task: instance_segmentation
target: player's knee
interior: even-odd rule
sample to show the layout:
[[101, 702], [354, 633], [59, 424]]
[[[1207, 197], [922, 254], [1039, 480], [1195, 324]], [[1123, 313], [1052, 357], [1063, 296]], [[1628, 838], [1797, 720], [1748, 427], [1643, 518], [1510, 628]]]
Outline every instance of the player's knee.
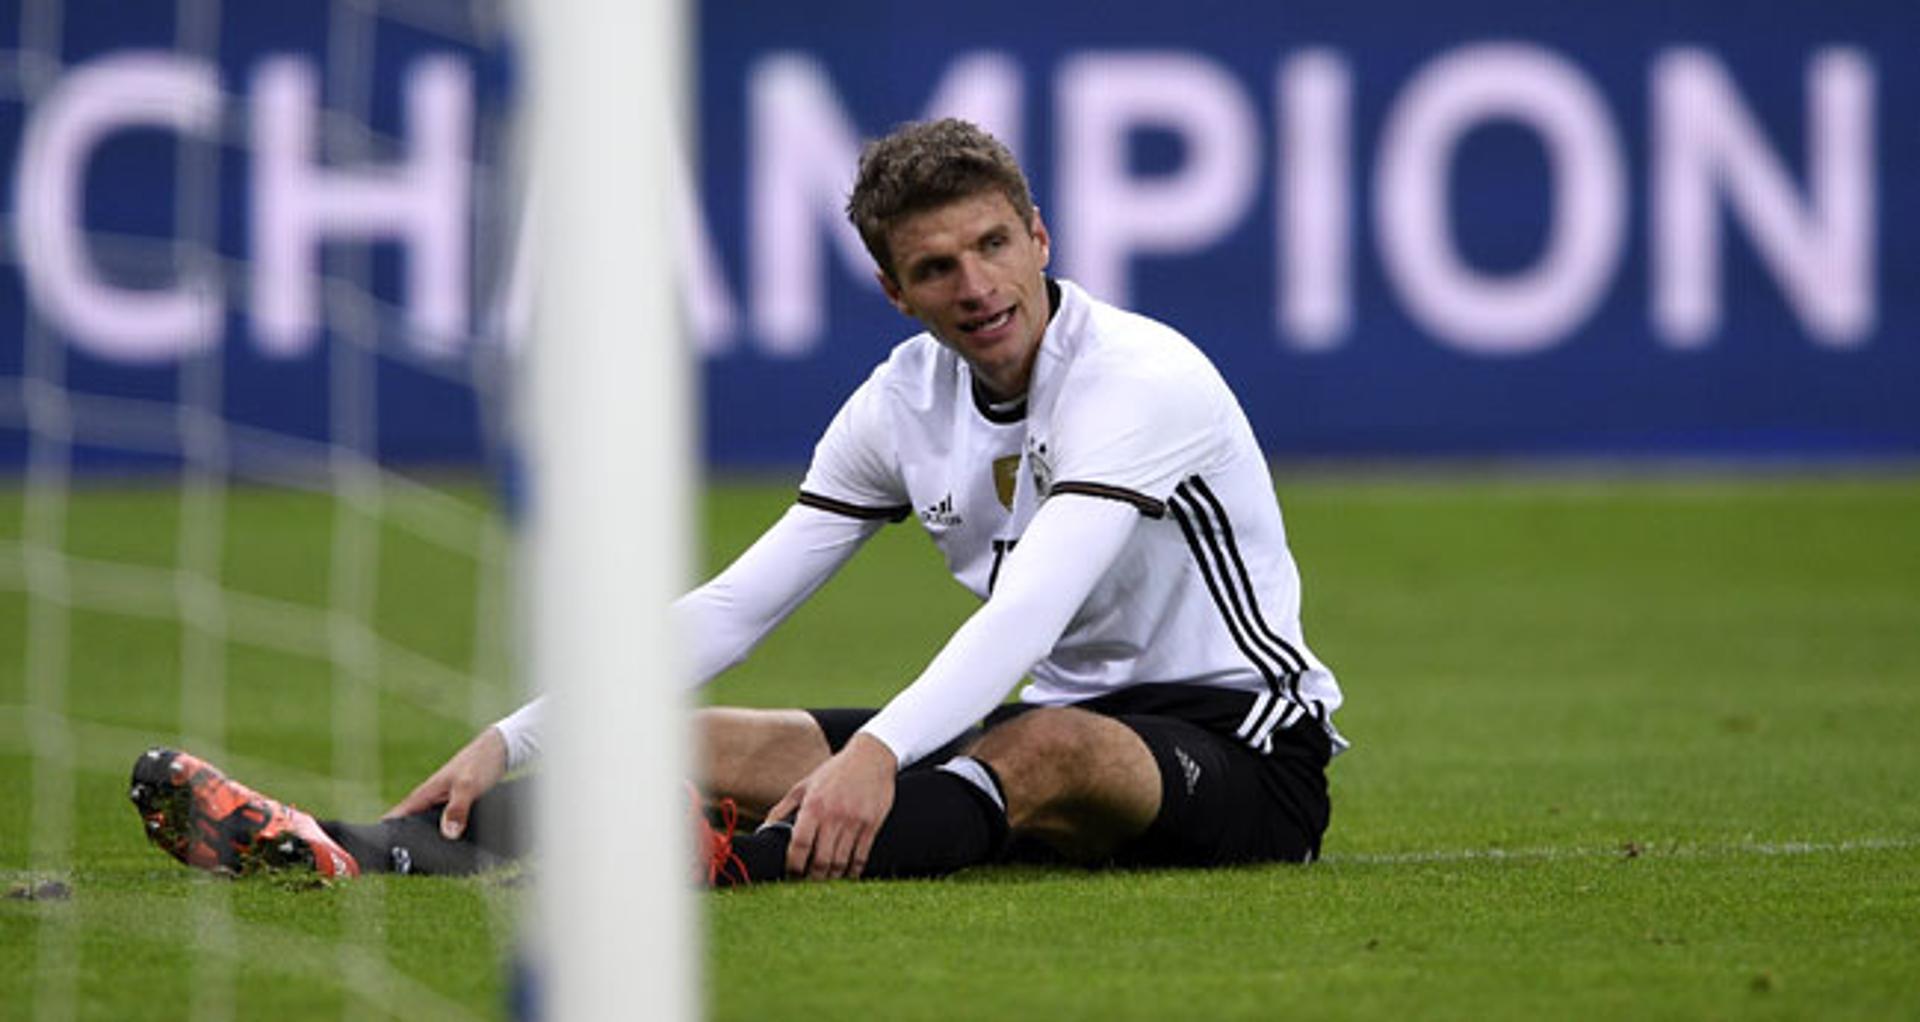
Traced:
[[1016, 824], [1058, 802], [1078, 798], [1078, 784], [1090, 775], [1088, 760], [1097, 739], [1092, 727], [1099, 719], [1083, 711], [1051, 708], [1030, 711], [1007, 723], [989, 730], [974, 747], [972, 754], [992, 766], [1006, 788], [1010, 815]]
[[1112, 853], [1119, 844], [1143, 831], [1158, 810], [1160, 779], [1151, 753], [1133, 731], [1117, 720], [1069, 707], [1030, 711], [1004, 725], [989, 730], [974, 747], [971, 754], [992, 766], [1000, 777], [1006, 797], [1009, 825], [1014, 832], [1035, 837], [1070, 858], [1094, 862]]

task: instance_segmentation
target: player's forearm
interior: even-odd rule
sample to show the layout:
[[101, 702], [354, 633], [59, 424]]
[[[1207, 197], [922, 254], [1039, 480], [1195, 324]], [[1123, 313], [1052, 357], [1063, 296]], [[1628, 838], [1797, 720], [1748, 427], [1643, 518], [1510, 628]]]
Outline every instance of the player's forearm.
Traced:
[[[677, 635], [688, 645], [691, 686], [703, 684], [745, 658], [758, 643], [838, 570], [880, 525], [796, 505], [716, 578], [678, 599], [672, 607]], [[518, 769], [538, 758], [542, 742], [543, 697], [535, 699], [493, 725], [506, 741], [509, 769]]]
[[714, 579], [680, 598], [674, 605], [675, 624], [690, 653], [690, 683], [700, 685], [745, 659], [755, 647], [836, 572], [880, 526], [877, 522], [855, 519], [803, 506], [794, 506]]
[[1062, 496], [1046, 502], [1004, 564], [993, 597], [963, 624], [916, 680], [886, 705], [862, 730], [886, 744], [904, 768], [946, 743], [991, 711], [1038, 660], [1048, 654], [1131, 535], [1140, 515], [1132, 506], [1096, 497]]

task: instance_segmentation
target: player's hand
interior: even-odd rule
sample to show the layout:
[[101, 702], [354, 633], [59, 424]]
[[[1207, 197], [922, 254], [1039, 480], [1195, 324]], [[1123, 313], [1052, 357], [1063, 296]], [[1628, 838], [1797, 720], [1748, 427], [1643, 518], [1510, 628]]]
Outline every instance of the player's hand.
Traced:
[[891, 808], [898, 766], [895, 756], [881, 741], [858, 732], [840, 752], [798, 782], [767, 815], [770, 820], [784, 819], [798, 808], [787, 856], [787, 870], [790, 876], [818, 879], [861, 876], [876, 834]]
[[385, 814], [388, 819], [410, 815], [429, 810], [444, 803], [440, 826], [442, 835], [450, 840], [458, 839], [465, 830], [471, 805], [476, 798], [497, 784], [506, 772], [507, 750], [504, 738], [496, 728], [489, 726]]

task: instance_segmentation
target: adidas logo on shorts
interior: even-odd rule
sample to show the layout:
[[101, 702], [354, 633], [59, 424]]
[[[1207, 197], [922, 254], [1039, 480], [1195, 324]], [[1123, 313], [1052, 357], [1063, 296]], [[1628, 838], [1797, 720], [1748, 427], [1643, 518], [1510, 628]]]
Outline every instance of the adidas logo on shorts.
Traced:
[[1202, 768], [1182, 747], [1174, 746], [1174, 753], [1181, 766], [1185, 778], [1186, 792], [1190, 796], [1194, 793], [1202, 773]]

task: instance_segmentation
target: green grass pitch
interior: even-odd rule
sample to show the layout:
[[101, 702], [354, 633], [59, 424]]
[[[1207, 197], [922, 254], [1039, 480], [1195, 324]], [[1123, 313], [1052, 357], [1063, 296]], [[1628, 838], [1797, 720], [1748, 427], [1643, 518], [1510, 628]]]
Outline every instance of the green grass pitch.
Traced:
[[[1531, 478], [1303, 476], [1280, 485], [1305, 584], [1308, 638], [1340, 675], [1349, 700], [1339, 719], [1356, 746], [1333, 766], [1334, 820], [1321, 864], [1174, 874], [981, 869], [946, 881], [776, 886], [707, 896], [707, 991], [718, 1018], [1916, 1018], [1920, 1011], [1920, 478], [1904, 477]], [[0, 900], [0, 1017], [162, 1018], [500, 1015], [518, 889], [512, 878], [375, 880], [321, 890], [267, 879], [221, 882], [183, 870], [146, 846], [122, 791], [132, 756], [182, 729], [178, 666], [189, 645], [178, 622], [74, 601], [61, 706], [74, 738], [70, 809], [34, 803], [30, 752], [47, 686], [26, 672], [32, 616], [20, 538], [29, 510], [17, 488], [0, 496], [0, 669], [0, 877], [14, 890], [51, 877], [71, 885], [70, 898]], [[506, 707], [504, 683], [448, 692], [374, 675], [344, 683], [312, 659], [235, 644], [226, 654], [225, 745], [237, 775], [316, 809], [338, 811], [332, 707], [343, 700], [377, 708], [378, 794], [395, 798], [464, 738], [472, 715]], [[892, 528], [710, 697], [751, 705], [870, 703], [913, 674], [969, 606], [914, 528]], [[323, 601], [329, 589], [329, 509], [313, 500], [239, 490], [228, 500], [223, 574], [229, 587], [289, 600]], [[474, 656], [473, 564], [380, 531], [384, 568], [367, 585], [390, 643], [456, 666]], [[66, 550], [90, 561], [166, 565], [178, 543], [180, 497], [170, 490], [79, 490], [64, 514]], [[704, 505], [711, 560], [736, 552], [787, 503], [785, 486], [717, 484]], [[71, 811], [71, 862], [33, 861], [35, 813]]]

